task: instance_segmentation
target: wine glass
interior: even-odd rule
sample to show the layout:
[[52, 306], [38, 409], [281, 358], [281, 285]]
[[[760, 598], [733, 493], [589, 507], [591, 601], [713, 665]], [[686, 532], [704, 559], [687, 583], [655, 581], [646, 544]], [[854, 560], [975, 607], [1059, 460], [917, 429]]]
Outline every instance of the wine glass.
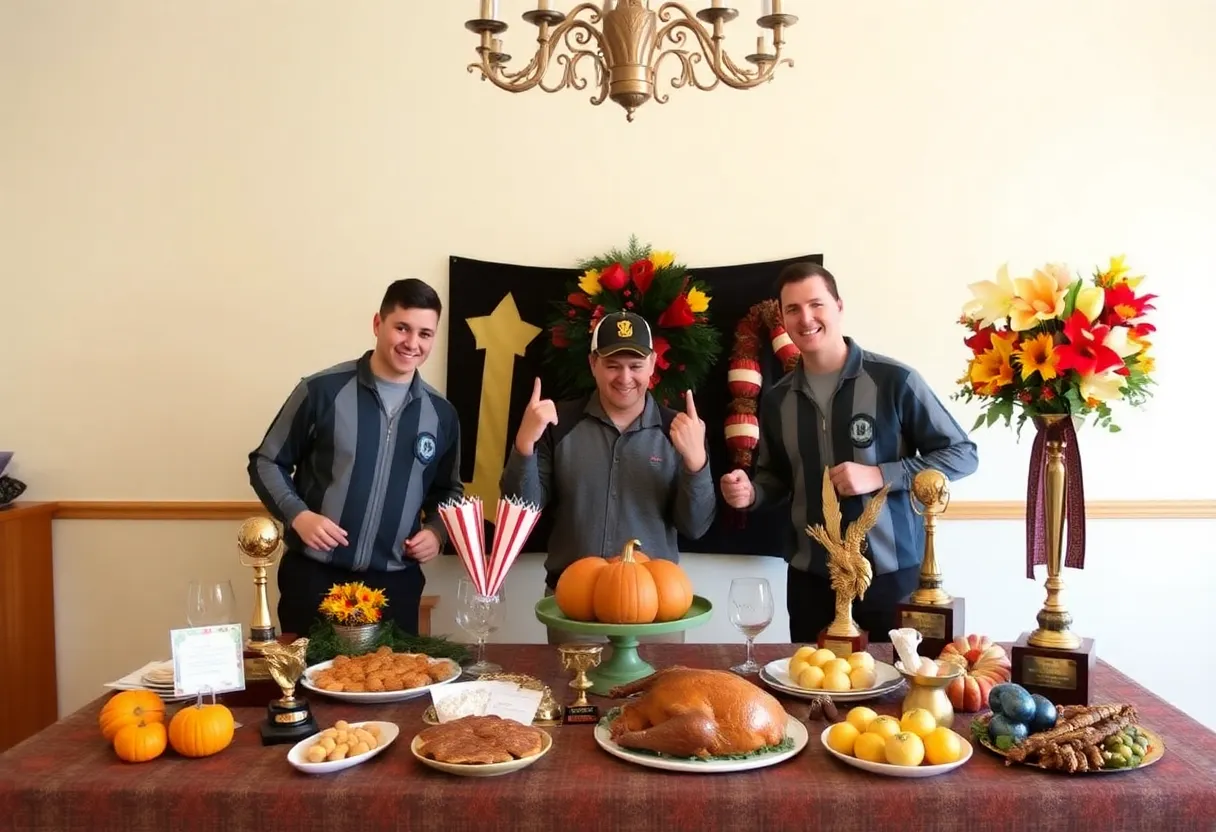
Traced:
[[759, 672], [760, 666], [753, 660], [753, 643], [756, 637], [768, 627], [774, 617], [774, 603], [771, 588], [766, 578], [737, 578], [732, 581], [729, 592], [729, 618], [732, 624], [743, 633], [747, 640], [746, 661], [731, 668], [734, 672], [745, 675]]
[[191, 581], [188, 586], [186, 612], [188, 624], [192, 627], [204, 627], [232, 623], [234, 619], [235, 597], [231, 581]]
[[465, 669], [467, 676], [476, 677], [502, 670], [501, 666], [485, 660], [485, 643], [490, 634], [496, 631], [502, 622], [505, 604], [505, 594], [501, 588], [497, 595], [487, 596], [480, 594], [471, 580], [462, 577], [457, 586], [457, 598], [456, 621], [459, 626], [477, 639], [477, 660]]

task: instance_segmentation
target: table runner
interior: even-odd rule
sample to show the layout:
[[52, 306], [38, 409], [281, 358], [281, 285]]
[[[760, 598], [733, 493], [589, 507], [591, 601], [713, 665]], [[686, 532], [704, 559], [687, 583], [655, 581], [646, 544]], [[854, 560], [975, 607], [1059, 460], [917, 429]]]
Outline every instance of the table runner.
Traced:
[[[262, 747], [257, 729], [265, 708], [234, 707], [240, 727], [230, 748], [213, 757], [190, 761], [170, 751], [156, 761], [135, 765], [119, 762], [97, 728], [97, 715], [108, 693], [0, 756], [0, 827], [24, 830], [257, 830], [435, 829], [570, 830], [784, 829], [1019, 830], [1216, 830], [1216, 735], [1103, 662], [1098, 662], [1095, 700], [1136, 704], [1144, 724], [1162, 734], [1168, 748], [1163, 760], [1139, 772], [1068, 777], [1020, 767], [1006, 768], [1000, 758], [977, 745], [971, 762], [948, 774], [926, 779], [900, 779], [868, 774], [833, 759], [818, 741], [826, 722], [811, 721], [809, 746], [790, 761], [750, 772], [710, 775], [663, 772], [616, 759], [595, 745], [590, 725], [551, 728], [555, 748], [531, 767], [506, 776], [482, 779], [450, 776], [419, 764], [408, 749], [430, 697], [389, 705], [351, 705], [314, 695], [310, 701], [323, 728], [338, 720], [385, 719], [401, 725], [401, 738], [374, 760], [333, 775], [304, 775], [286, 763], [287, 746]], [[545, 645], [489, 645], [486, 654], [509, 670], [544, 678], [562, 701], [571, 695], [556, 649]], [[742, 658], [742, 645], [656, 644], [641, 647], [644, 657], [659, 667], [676, 664], [725, 669]], [[903, 692], [866, 703], [880, 713], [898, 714]], [[791, 655], [789, 645], [756, 645], [759, 662]], [[779, 697], [793, 716], [806, 718], [806, 702]], [[959, 714], [953, 727], [967, 737], [970, 715]], [[889, 645], [871, 648], [879, 659], [890, 660]], [[592, 697], [606, 711], [612, 702]]]

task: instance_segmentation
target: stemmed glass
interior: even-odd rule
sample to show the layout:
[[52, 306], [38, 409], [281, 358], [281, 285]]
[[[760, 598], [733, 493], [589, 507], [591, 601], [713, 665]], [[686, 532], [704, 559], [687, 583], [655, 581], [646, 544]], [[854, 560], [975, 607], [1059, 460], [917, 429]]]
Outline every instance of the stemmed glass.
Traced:
[[457, 596], [456, 622], [463, 629], [477, 639], [477, 660], [465, 669], [466, 676], [477, 677], [502, 670], [501, 666], [485, 660], [485, 643], [490, 634], [498, 630], [503, 618], [505, 603], [505, 593], [501, 588], [497, 595], [485, 596], [480, 594], [471, 580], [463, 577], [458, 583]]
[[204, 627], [232, 623], [234, 618], [235, 598], [231, 581], [196, 581], [189, 582], [187, 594], [186, 615], [188, 624], [192, 627]]
[[743, 633], [747, 640], [746, 661], [731, 668], [734, 672], [745, 675], [759, 672], [761, 666], [753, 660], [753, 643], [756, 637], [768, 627], [774, 617], [774, 603], [769, 582], [763, 578], [737, 578], [732, 581], [729, 592], [729, 618], [732, 624]]

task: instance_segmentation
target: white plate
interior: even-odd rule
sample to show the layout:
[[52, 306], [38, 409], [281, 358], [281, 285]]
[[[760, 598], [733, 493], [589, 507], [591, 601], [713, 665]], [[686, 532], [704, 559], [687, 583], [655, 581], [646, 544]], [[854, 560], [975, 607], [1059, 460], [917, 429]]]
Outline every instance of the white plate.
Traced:
[[892, 664], [875, 661], [876, 682], [873, 687], [861, 690], [837, 691], [802, 688], [788, 674], [789, 658], [772, 661], [764, 666], [759, 675], [761, 680], [771, 687], [799, 698], [810, 698], [818, 696], [826, 696], [835, 702], [861, 701], [885, 694], [898, 688], [905, 680]]
[[701, 761], [678, 758], [662, 757], [621, 747], [611, 739], [609, 728], [604, 725], [597, 725], [594, 731], [594, 737], [598, 745], [610, 754], [637, 765], [671, 771], [711, 774], [744, 771], [772, 766], [791, 758], [803, 750], [807, 744], [809, 737], [806, 727], [798, 720], [787, 714], [786, 735], [794, 739], [794, 747], [788, 750], [768, 753], [760, 756], [736, 760], [723, 760]]
[[821, 733], [821, 743], [830, 754], [850, 765], [868, 772], [890, 776], [908, 778], [923, 778], [943, 774], [953, 770], [969, 761], [973, 754], [973, 748], [966, 738], [961, 738], [965, 748], [963, 756], [959, 761], [953, 763], [937, 765], [901, 766], [885, 763], [879, 763], [862, 760], [839, 752], [831, 748], [827, 742], [830, 726]]
[[315, 686], [310, 679], [319, 672], [327, 669], [332, 665], [332, 661], [322, 662], [307, 668], [300, 682], [303, 687], [318, 694], [346, 702], [371, 704], [403, 701], [427, 694], [431, 689], [454, 681], [461, 676], [462, 670], [455, 661], [445, 658], [434, 658], [431, 664], [448, 663], [454, 670], [454, 674], [443, 680], [432, 684], [406, 690], [378, 692], [341, 692], [324, 690]]
[[548, 733], [542, 730], [542, 749], [535, 755], [507, 762], [483, 764], [456, 764], [443, 762], [425, 757], [419, 751], [419, 737], [415, 735], [410, 747], [415, 758], [425, 765], [443, 772], [461, 776], [480, 777], [488, 777], [502, 775], [514, 772], [529, 766], [547, 754], [554, 742]]
[[314, 763], [307, 761], [305, 753], [318, 739], [323, 732], [319, 732], [299, 742], [288, 751], [287, 759], [291, 765], [302, 772], [310, 774], [324, 774], [340, 771], [362, 763], [376, 756], [395, 740], [399, 734], [399, 728], [395, 723], [381, 721], [349, 722], [350, 727], [364, 727], [374, 724], [380, 727], [377, 747], [360, 755], [339, 760]]

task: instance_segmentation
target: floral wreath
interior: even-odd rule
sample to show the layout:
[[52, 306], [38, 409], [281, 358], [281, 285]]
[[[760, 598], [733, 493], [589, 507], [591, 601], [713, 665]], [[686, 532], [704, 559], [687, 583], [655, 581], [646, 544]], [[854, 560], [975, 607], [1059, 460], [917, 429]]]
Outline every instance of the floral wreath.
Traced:
[[555, 304], [557, 312], [548, 327], [550, 335], [548, 362], [555, 367], [560, 387], [576, 392], [588, 392], [596, 387], [587, 360], [594, 325], [607, 313], [627, 311], [641, 315], [650, 325], [657, 362], [648, 387], [657, 400], [667, 406], [678, 401], [685, 391], [698, 389], [720, 352], [719, 334], [709, 323], [707, 312], [711, 298], [706, 285], [694, 279], [671, 252], [655, 251], [631, 237], [627, 250], [615, 250], [579, 262], [583, 275], [568, 286], [568, 296]]
[[759, 361], [762, 337], [768, 340], [784, 371], [789, 373], [799, 361], [799, 352], [782, 325], [779, 301], [765, 300], [753, 306], [736, 327], [735, 339], [728, 370], [728, 388], [732, 397], [724, 427], [727, 445], [734, 466], [746, 470], [750, 468], [759, 439], [758, 400], [762, 388], [763, 378]]

